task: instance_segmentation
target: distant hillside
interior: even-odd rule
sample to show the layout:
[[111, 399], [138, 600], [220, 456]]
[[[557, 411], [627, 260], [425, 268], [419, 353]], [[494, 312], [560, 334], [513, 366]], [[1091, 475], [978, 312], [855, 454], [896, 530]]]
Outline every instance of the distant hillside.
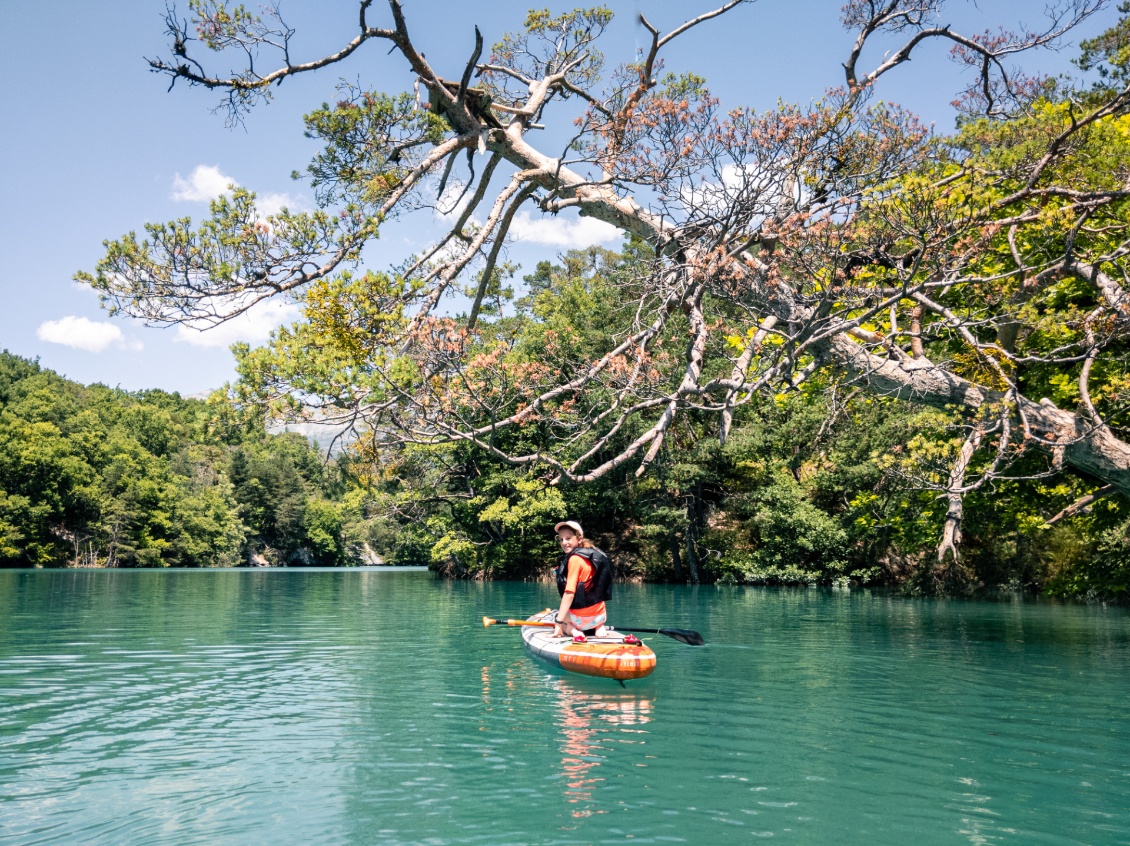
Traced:
[[348, 432], [349, 426], [344, 424], [326, 424], [314, 422], [280, 424], [268, 426], [268, 433], [275, 434], [290, 432], [300, 434], [315, 445], [324, 454], [331, 456], [337, 456], [355, 439], [355, 435]]

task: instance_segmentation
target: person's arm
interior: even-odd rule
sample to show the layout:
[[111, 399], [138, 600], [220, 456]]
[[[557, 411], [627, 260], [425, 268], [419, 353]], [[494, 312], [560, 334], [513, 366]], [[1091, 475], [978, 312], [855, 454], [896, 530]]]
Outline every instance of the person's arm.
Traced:
[[561, 621], [564, 620], [570, 609], [574, 598], [580, 570], [580, 563], [581, 557], [571, 555], [568, 562], [568, 573], [566, 587], [563, 593], [557, 615], [554, 631], [554, 636], [561, 636], [565, 633]]
[[575, 590], [567, 590], [562, 595], [560, 606], [557, 615], [554, 631], [554, 636], [563, 636], [564, 630], [561, 621], [564, 620], [570, 609], [575, 595]]

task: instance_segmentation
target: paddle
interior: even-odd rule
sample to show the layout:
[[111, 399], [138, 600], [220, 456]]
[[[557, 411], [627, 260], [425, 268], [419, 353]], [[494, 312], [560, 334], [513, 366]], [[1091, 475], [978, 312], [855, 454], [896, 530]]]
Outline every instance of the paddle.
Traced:
[[677, 628], [663, 628], [653, 629], [616, 627], [615, 631], [620, 631], [638, 633], [658, 633], [672, 638], [687, 645], [696, 646], [705, 646], [705, 641], [701, 634], [695, 631]]
[[[697, 631], [675, 628], [629, 628], [617, 627], [615, 631], [639, 633], [658, 633], [672, 638], [684, 644], [695, 646], [705, 646], [705, 641]], [[553, 622], [510, 619], [500, 620], [484, 616], [482, 619], [484, 627], [495, 625], [549, 627], [555, 626]]]

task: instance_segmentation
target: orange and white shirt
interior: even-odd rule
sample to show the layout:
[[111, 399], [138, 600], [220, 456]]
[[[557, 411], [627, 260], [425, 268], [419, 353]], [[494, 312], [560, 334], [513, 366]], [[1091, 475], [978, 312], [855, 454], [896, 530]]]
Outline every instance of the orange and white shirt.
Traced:
[[[567, 578], [565, 591], [575, 593], [578, 583], [583, 583], [588, 590], [592, 582], [595, 574], [595, 568], [585, 557], [575, 554], [570, 554], [567, 564]], [[606, 613], [606, 604], [602, 601], [586, 607], [570, 607], [570, 613], [585, 617], [592, 617]]]

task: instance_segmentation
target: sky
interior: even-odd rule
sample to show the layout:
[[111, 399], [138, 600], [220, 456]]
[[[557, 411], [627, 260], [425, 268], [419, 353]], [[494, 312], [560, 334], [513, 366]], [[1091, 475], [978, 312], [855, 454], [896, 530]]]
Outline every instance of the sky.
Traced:
[[[205, 332], [186, 327], [149, 327], [134, 319], [107, 315], [94, 291], [73, 281], [76, 271], [91, 271], [104, 251], [102, 244], [154, 222], [207, 216], [209, 201], [233, 182], [257, 192], [261, 208], [313, 209], [313, 196], [307, 185], [289, 178], [316, 153], [315, 143], [303, 136], [302, 115], [337, 96], [335, 87], [342, 79], [387, 92], [411, 90], [413, 79], [404, 62], [380, 42], [369, 42], [345, 64], [285, 81], [270, 104], [256, 108], [241, 127], [229, 128], [215, 109], [219, 95], [180, 85], [168, 91], [168, 78], [150, 72], [144, 59], [168, 55], [164, 33], [165, 0], [91, 0], [57, 3], [0, 0], [0, 99], [5, 128], [0, 134], [0, 243], [0, 347], [85, 384], [97, 382], [133, 391], [154, 388], [201, 396], [235, 379], [232, 342], [264, 343], [273, 327], [298, 318], [294, 302], [274, 301], [245, 318]], [[757, 0], [684, 35], [665, 53], [667, 70], [698, 72], [725, 107], [771, 108], [780, 100], [807, 104], [841, 81], [852, 36], [838, 25], [840, 0]], [[411, 33], [441, 75], [459, 79], [478, 25], [488, 45], [520, 27], [531, 2], [449, 0], [402, 0]], [[876, 96], [911, 107], [942, 133], [953, 127], [952, 99], [962, 84], [962, 70], [946, 62], [940, 43], [884, 79]], [[338, 49], [356, 34], [358, 0], [281, 0], [282, 17], [294, 28], [293, 57], [304, 62]], [[608, 0], [617, 18], [600, 43], [609, 66], [631, 61], [647, 40], [640, 13], [664, 32], [717, 5], [703, 0]], [[529, 271], [536, 261], [597, 242], [613, 248], [621, 239], [609, 226], [564, 215], [549, 219], [523, 218], [511, 258]], [[1040, 21], [1044, 0], [949, 0], [942, 21], [967, 32]], [[367, 267], [384, 268], [424, 245], [426, 221], [389, 230], [363, 254]], [[1072, 43], [1112, 25], [1117, 15], [1110, 7], [1089, 22], [1061, 51], [1033, 57], [1031, 66], [1052, 74], [1071, 71]], [[370, 10], [370, 24], [388, 25], [387, 6], [377, 0]]]

